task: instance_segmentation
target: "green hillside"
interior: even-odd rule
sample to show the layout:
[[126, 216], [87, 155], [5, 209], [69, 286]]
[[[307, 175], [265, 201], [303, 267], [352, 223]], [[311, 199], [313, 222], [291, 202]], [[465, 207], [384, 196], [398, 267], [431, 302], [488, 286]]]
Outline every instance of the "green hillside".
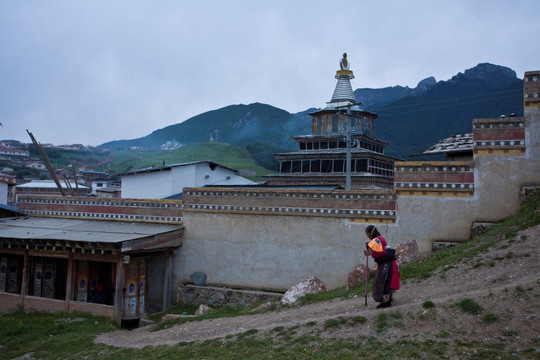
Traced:
[[162, 146], [186, 145], [201, 142], [205, 142], [211, 139], [244, 147], [250, 144], [261, 143], [278, 148], [293, 148], [295, 143], [291, 140], [290, 136], [302, 133], [311, 126], [311, 122], [302, 117], [297, 117], [284, 110], [266, 104], [255, 103], [247, 105], [233, 105], [201, 114], [182, 122], [159, 129], [144, 137], [136, 139], [112, 141], [98, 146], [111, 150], [126, 150], [133, 146], [154, 150], [161, 149]]
[[242, 148], [225, 143], [215, 142], [203, 142], [185, 146], [174, 150], [134, 151], [110, 151], [110, 161], [94, 170], [109, 172], [110, 176], [141, 168], [149, 167], [154, 165], [158, 166], [164, 164], [176, 164], [197, 161], [209, 160], [234, 169], [239, 170], [245, 169], [255, 171], [257, 178], [272, 172], [257, 165], [249, 152]]

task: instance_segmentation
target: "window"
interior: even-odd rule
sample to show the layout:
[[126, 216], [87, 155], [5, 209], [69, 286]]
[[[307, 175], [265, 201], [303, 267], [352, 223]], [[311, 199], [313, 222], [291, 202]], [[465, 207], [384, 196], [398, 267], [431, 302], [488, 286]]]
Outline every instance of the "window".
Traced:
[[52, 299], [65, 299], [66, 295], [67, 265], [67, 259], [63, 259], [42, 257], [31, 257], [31, 268], [30, 272], [31, 276], [29, 282], [28, 291], [30, 295]]
[[76, 270], [74, 278], [75, 285], [74, 288], [74, 300], [81, 302], [90, 302], [102, 304], [113, 305], [114, 301], [115, 279], [112, 274], [116, 271], [116, 266], [111, 263], [80, 260], [76, 262]]
[[345, 161], [343, 160], [334, 160], [333, 165], [333, 172], [344, 172], [344, 165]]
[[291, 161], [282, 161], [280, 164], [281, 170], [280, 172], [282, 173], [286, 173], [291, 172]]
[[5, 292], [19, 294], [21, 293], [22, 269], [23, 260], [23, 256], [0, 254], [0, 292]]
[[292, 161], [292, 172], [300, 172], [301, 170], [301, 163], [303, 162], [296, 160], [298, 161]]
[[367, 172], [367, 160], [365, 159], [358, 159], [354, 161], [353, 170], [355, 172]]
[[333, 115], [335, 116], [332, 116], [332, 132], [334, 133], [338, 132], [339, 128], [338, 116], [337, 115]]
[[332, 172], [332, 160], [322, 160], [321, 167], [321, 172]]

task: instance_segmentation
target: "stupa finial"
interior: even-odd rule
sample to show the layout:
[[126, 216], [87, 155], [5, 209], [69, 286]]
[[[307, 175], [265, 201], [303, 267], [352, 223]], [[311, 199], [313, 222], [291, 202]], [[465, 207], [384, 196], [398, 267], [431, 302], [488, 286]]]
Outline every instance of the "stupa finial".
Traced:
[[336, 79], [337, 79], [341, 76], [346, 76], [350, 79], [353, 79], [354, 77], [353, 73], [350, 69], [350, 64], [347, 59], [347, 53], [343, 53], [343, 57], [340, 61], [340, 68], [341, 69], [336, 72]]
[[341, 70], [349, 70], [349, 64], [347, 58], [347, 54], [345, 53], [344, 52], [343, 57], [340, 62], [340, 66]]

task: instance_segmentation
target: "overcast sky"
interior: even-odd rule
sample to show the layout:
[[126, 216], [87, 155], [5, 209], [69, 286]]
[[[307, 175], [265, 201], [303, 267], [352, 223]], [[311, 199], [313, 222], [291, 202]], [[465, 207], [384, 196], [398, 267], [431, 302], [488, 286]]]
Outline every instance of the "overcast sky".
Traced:
[[434, 75], [437, 80], [447, 80], [456, 74], [483, 62], [511, 67], [521, 79], [526, 70], [540, 70], [540, 25], [538, 0], [359, 1], [278, 0], [266, 1], [208, 0], [204, 1], [74, 0], [56, 1], [0, 0], [0, 139], [14, 139], [30, 143], [26, 130], [30, 130], [41, 143], [98, 145], [108, 141], [141, 137], [163, 127], [181, 122], [201, 113], [233, 104], [266, 103], [294, 113], [313, 107], [323, 107], [330, 99], [336, 83], [334, 76], [343, 52], [347, 52], [355, 78], [352, 82], [353, 89], [365, 87], [377, 88], [398, 85], [413, 87], [424, 78]]

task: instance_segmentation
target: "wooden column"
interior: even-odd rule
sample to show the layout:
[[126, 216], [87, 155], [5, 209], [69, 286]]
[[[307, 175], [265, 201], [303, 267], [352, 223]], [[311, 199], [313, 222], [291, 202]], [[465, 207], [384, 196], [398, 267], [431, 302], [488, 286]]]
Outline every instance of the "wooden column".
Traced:
[[29, 267], [29, 250], [25, 250], [24, 255], [22, 274], [21, 293], [21, 305], [24, 310], [24, 304], [25, 298], [28, 292], [28, 273], [29, 273], [27, 268]]
[[165, 270], [163, 294], [163, 306], [162, 311], [167, 310], [170, 305], [171, 290], [172, 264], [172, 256], [173, 250], [167, 250], [165, 254], [166, 258]]
[[69, 254], [68, 258], [67, 273], [65, 302], [65, 306], [64, 308], [66, 312], [70, 312], [70, 303], [73, 297], [72, 290], [73, 282], [74, 262], [73, 255], [73, 251], [70, 251]]
[[114, 304], [114, 318], [117, 323], [121, 324], [122, 313], [123, 311], [124, 287], [124, 281], [123, 276], [124, 278], [123, 263], [123, 257], [121, 253], [117, 255], [116, 267], [117, 265], [116, 274], [116, 282]]

